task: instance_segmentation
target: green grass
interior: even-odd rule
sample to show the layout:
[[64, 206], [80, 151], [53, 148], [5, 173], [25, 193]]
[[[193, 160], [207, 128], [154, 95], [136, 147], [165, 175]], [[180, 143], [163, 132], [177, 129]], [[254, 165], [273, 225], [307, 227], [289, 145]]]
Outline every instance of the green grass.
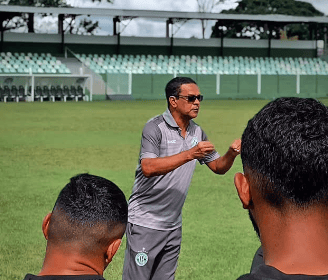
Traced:
[[[140, 145], [141, 131], [146, 121], [155, 115], [160, 114], [166, 109], [165, 101], [117, 101], [111, 102], [24, 103], [0, 103], [0, 176], [1, 180], [0, 205], [0, 279], [12, 280], [23, 279], [26, 273], [37, 274], [41, 268], [46, 244], [41, 231], [41, 224], [44, 216], [51, 210], [59, 192], [73, 175], [83, 172], [87, 172], [108, 178], [120, 186], [128, 198], [131, 192]], [[240, 275], [248, 271], [254, 254], [259, 244], [250, 222], [237, 197], [233, 182], [234, 172], [243, 171], [239, 157], [231, 170], [224, 176], [215, 175], [205, 166], [197, 166], [183, 211], [183, 239], [176, 279], [235, 279]], [[220, 153], [225, 153], [232, 140], [240, 137], [247, 122], [267, 101], [256, 101], [203, 101], [200, 114], [196, 121], [205, 131]], [[106, 279], [121, 279], [125, 242], [104, 274]]]

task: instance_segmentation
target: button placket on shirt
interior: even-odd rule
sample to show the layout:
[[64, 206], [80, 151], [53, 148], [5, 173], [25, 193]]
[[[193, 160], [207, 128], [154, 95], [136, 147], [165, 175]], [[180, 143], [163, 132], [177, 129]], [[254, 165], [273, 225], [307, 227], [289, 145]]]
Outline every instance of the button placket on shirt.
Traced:
[[189, 150], [191, 148], [189, 148], [187, 140], [189, 135], [188, 129], [187, 129], [185, 137], [184, 138], [181, 134], [181, 130], [182, 129], [178, 128], [178, 132], [179, 136], [183, 139], [183, 151]]

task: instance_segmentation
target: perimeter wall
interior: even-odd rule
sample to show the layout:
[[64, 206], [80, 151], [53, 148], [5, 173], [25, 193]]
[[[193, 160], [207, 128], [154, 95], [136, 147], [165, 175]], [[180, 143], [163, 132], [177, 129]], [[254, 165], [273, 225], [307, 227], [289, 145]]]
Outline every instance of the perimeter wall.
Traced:
[[[322, 97], [328, 97], [328, 80], [326, 75], [254, 75], [194, 75], [190, 74], [183, 76], [188, 76], [196, 81], [205, 99], [213, 100], [214, 99], [271, 99], [285, 96], [321, 98]], [[130, 79], [128, 74], [107, 74], [101, 75], [109, 88], [108, 97], [114, 99], [116, 95], [124, 95], [128, 96], [130, 90], [130, 99], [134, 99], [138, 100], [142, 99], [146, 100], [165, 99], [165, 94], [164, 90], [167, 82], [175, 76], [168, 74], [131, 74]], [[94, 100], [105, 100], [107, 96], [100, 96], [94, 95]]]

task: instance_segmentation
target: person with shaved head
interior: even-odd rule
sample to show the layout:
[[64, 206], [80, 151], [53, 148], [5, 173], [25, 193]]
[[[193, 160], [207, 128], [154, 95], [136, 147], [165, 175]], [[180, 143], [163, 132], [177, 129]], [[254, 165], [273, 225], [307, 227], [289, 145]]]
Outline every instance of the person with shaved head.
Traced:
[[43, 265], [41, 270], [38, 275], [27, 274], [24, 280], [95, 280], [105, 280], [102, 276], [104, 271], [117, 251], [119, 247], [126, 228], [128, 213], [128, 208], [125, 196], [121, 190], [112, 182], [104, 178], [87, 174], [80, 174], [70, 179], [70, 181], [62, 190], [59, 195], [52, 212], [45, 216], [42, 225], [43, 233], [47, 241], [47, 247]]

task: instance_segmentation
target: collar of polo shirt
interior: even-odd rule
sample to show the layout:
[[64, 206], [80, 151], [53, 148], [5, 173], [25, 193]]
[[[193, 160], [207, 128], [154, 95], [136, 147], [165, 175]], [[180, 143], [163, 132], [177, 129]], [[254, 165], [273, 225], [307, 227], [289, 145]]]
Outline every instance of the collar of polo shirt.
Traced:
[[[172, 127], [179, 128], [179, 127], [176, 122], [171, 113], [168, 108], [163, 114], [163, 117], [167, 124], [171, 126]], [[189, 121], [189, 125], [190, 123], [192, 121]]]

